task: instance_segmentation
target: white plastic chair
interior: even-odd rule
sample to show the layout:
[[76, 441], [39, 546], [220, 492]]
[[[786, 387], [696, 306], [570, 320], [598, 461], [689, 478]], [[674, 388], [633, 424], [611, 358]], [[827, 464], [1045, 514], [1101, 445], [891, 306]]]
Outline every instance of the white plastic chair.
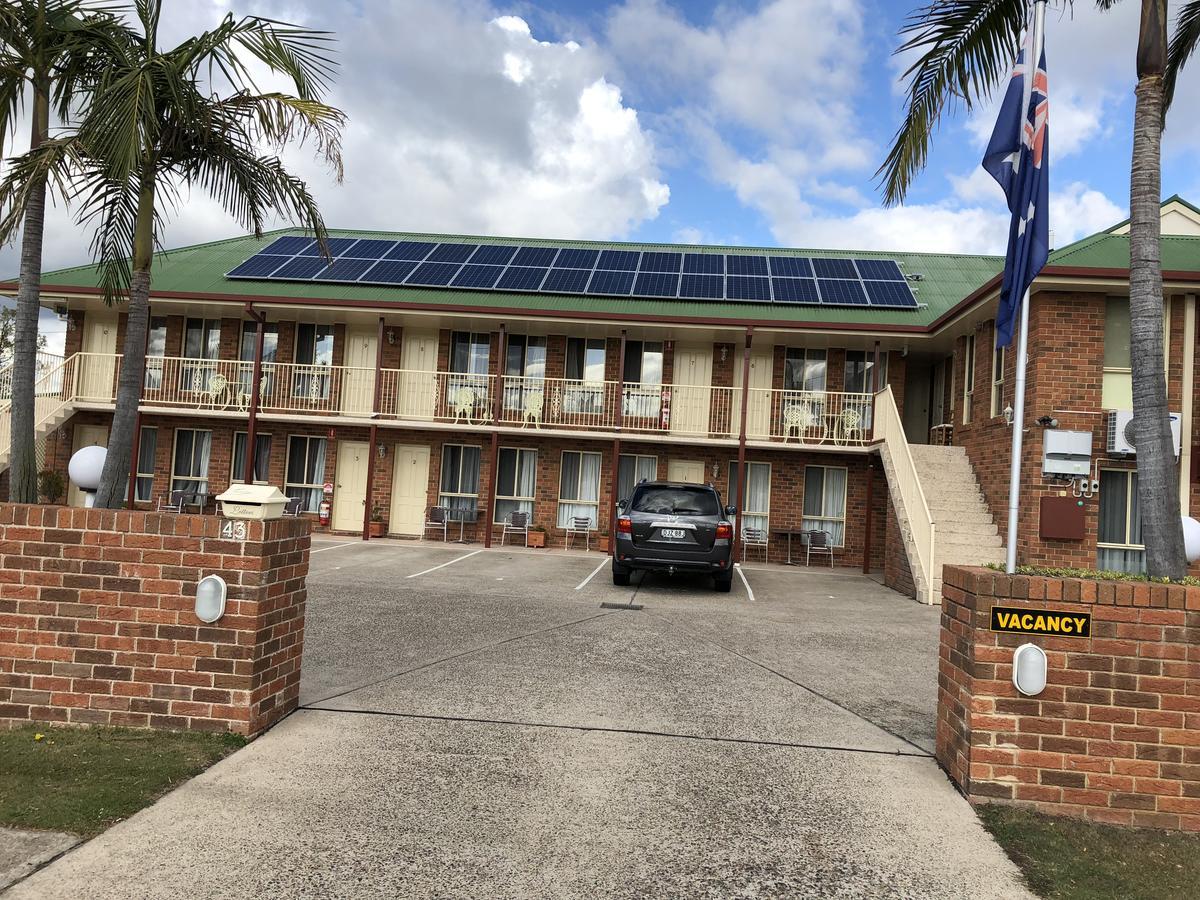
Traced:
[[578, 535], [583, 535], [585, 538], [585, 550], [590, 551], [591, 518], [584, 516], [582, 517], [572, 517], [565, 529], [564, 544], [564, 548], [570, 548], [573, 542], [573, 538]]
[[424, 528], [426, 534], [432, 529], [436, 534], [439, 530], [442, 534], [443, 543], [448, 540], [448, 512], [445, 507], [435, 506], [429, 509], [427, 513]]
[[502, 524], [502, 546], [505, 546], [507, 535], [523, 535], [524, 546], [528, 547], [529, 513], [513, 511], [507, 515]]
[[758, 548], [762, 550], [764, 563], [768, 562], [768, 546], [769, 538], [767, 530], [756, 528], [745, 528], [742, 533], [743, 553], [743, 559], [747, 558], [747, 551], [752, 548]]

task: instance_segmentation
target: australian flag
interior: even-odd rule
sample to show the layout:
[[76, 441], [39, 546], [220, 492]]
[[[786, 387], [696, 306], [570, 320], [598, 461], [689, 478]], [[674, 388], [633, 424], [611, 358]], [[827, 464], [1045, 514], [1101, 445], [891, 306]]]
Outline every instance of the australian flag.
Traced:
[[[1044, 47], [1033, 47], [1032, 28], [1018, 59], [1002, 104], [997, 123], [982, 161], [982, 167], [993, 176], [1005, 192], [1012, 217], [996, 327], [996, 345], [1005, 347], [1011, 344], [1024, 294], [1047, 260], [1049, 249], [1048, 205], [1049, 159], [1048, 123], [1048, 86]], [[1040, 59], [1036, 72], [1030, 73], [1027, 60]]]

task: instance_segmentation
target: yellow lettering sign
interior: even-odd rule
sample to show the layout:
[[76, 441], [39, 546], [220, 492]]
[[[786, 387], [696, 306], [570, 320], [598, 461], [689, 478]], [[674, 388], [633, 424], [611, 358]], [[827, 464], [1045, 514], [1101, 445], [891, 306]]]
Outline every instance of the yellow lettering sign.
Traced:
[[1001, 632], [1025, 634], [1039, 634], [1053, 636], [1090, 637], [1091, 614], [1069, 614], [1056, 612], [994, 606], [991, 611], [991, 630]]

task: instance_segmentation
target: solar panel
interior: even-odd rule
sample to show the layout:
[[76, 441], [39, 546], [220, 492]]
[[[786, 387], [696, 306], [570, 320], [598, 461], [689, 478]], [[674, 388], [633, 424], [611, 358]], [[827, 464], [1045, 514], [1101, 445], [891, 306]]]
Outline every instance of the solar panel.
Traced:
[[307, 280], [327, 267], [328, 262], [324, 257], [315, 258], [311, 257], [297, 256], [272, 274], [272, 278], [288, 280]]
[[326, 268], [315, 275], [314, 280], [342, 282], [354, 282], [372, 266], [375, 261], [371, 259], [340, 258], [334, 261]]
[[269, 276], [277, 269], [293, 257], [261, 253], [243, 262], [228, 273], [228, 277], [237, 278], [241, 277], [250, 278], [264, 278]]
[[545, 292], [581, 293], [585, 292], [592, 273], [590, 269], [572, 269], [556, 268], [550, 270], [540, 289]]
[[424, 260], [436, 245], [435, 243], [419, 241], [399, 241], [394, 248], [385, 255], [385, 259], [404, 260]]
[[858, 274], [851, 259], [813, 259], [812, 262], [817, 278], [858, 279]]
[[914, 308], [918, 305], [907, 283], [892, 281], [863, 281], [869, 302], [873, 307]]
[[352, 258], [376, 260], [384, 257], [397, 242], [392, 240], [362, 239], [356, 242], [343, 256]]
[[859, 280], [839, 279], [823, 279], [818, 280], [822, 304], [859, 306], [868, 305], [866, 295], [862, 284]]
[[725, 279], [723, 275], [701, 274], [682, 274], [679, 293], [680, 298], [707, 299], [723, 299], [725, 291]]
[[628, 295], [632, 288], [636, 274], [631, 271], [618, 271], [596, 270], [591, 279], [588, 286], [588, 293], [607, 295]]
[[313, 243], [314, 239], [310, 237], [298, 236], [285, 236], [278, 238], [259, 253], [267, 254], [294, 255], [299, 253]]
[[776, 277], [771, 279], [775, 302], [779, 303], [820, 304], [816, 280], [808, 278]]
[[502, 265], [485, 265], [467, 264], [451, 282], [454, 286], [476, 288], [492, 288], [505, 270]]
[[812, 267], [809, 259], [802, 257], [770, 257], [770, 267], [772, 276], [782, 276], [802, 278], [813, 278]]
[[771, 302], [770, 279], [766, 277], [755, 277], [737, 276], [732, 274], [726, 277], [726, 295], [728, 299]]
[[602, 270], [635, 271], [638, 267], [640, 253], [636, 251], [605, 250], [601, 253], [596, 268]]
[[406, 260], [407, 261], [383, 259], [377, 262], [360, 278], [360, 283], [399, 284], [420, 264], [416, 261]]
[[525, 267], [513, 265], [506, 270], [496, 286], [501, 289], [528, 291], [537, 291], [549, 269], [542, 267]]
[[563, 248], [555, 261], [555, 266], [559, 268], [582, 269], [593, 269], [601, 251], [592, 249]]
[[408, 278], [405, 283], [411, 285], [418, 285], [441, 286], [447, 285], [460, 269], [460, 265], [456, 263], [434, 262], [426, 262], [418, 266]]
[[481, 245], [470, 258], [469, 262], [473, 264], [507, 265], [519, 248], [512, 245]]
[[476, 250], [479, 245], [442, 243], [427, 257], [430, 262], [462, 263], [469, 259]]
[[632, 293], [639, 296], [658, 297], [672, 297], [677, 296], [680, 276], [674, 273], [650, 272], [641, 272], [637, 277]]
[[863, 280], [897, 281], [905, 281], [904, 275], [901, 271], [899, 266], [894, 260], [868, 259], [859, 259], [855, 261], [860, 275]]
[[671, 273], [679, 273], [683, 254], [675, 252], [655, 252], [647, 251], [642, 253], [640, 268], [640, 272]]
[[[356, 238], [342, 238], [332, 237], [327, 239], [327, 245], [330, 257], [337, 257], [341, 255], [359, 240]], [[319, 245], [314, 241], [302, 251], [299, 251], [297, 255], [304, 256], [318, 256], [322, 255], [322, 251]]]
[[510, 264], [515, 266], [548, 267], [553, 264], [559, 248], [553, 247], [527, 247], [521, 247]]
[[727, 255], [726, 260], [727, 275], [765, 276], [768, 274], [767, 260], [765, 256]]
[[711, 254], [689, 253], [684, 255], [683, 268], [683, 273], [708, 274], [725, 274], [725, 259], [723, 254]]

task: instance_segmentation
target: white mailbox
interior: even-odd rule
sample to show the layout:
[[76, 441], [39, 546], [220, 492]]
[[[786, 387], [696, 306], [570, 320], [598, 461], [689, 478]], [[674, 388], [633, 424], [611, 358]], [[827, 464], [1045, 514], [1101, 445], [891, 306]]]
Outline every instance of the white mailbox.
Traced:
[[222, 515], [231, 518], [254, 520], [263, 520], [280, 518], [289, 498], [272, 485], [255, 485], [235, 484], [215, 499], [222, 504]]
[[1089, 475], [1091, 468], [1091, 458], [1093, 435], [1091, 431], [1077, 431], [1053, 429], [1048, 428], [1044, 432], [1042, 475], [1077, 477]]

